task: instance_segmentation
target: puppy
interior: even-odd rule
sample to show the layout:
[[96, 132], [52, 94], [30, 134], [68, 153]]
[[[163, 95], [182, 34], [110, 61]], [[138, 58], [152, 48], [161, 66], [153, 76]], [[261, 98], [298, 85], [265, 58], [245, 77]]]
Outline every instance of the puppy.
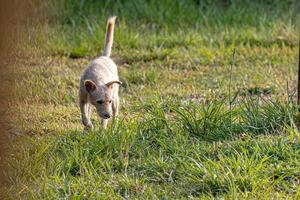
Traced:
[[85, 127], [85, 131], [93, 127], [90, 117], [93, 105], [96, 109], [97, 113], [101, 119], [101, 121], [103, 128], [107, 128], [108, 119], [112, 117], [114, 118], [118, 115], [119, 101], [118, 91], [121, 84], [119, 80], [117, 69], [116, 65], [110, 57], [113, 40], [114, 29], [115, 21], [116, 17], [114, 16], [109, 18], [107, 22], [105, 42], [104, 48], [102, 56], [95, 59], [89, 64], [87, 68], [83, 73], [80, 80], [79, 97], [79, 101], [81, 113], [82, 121]]

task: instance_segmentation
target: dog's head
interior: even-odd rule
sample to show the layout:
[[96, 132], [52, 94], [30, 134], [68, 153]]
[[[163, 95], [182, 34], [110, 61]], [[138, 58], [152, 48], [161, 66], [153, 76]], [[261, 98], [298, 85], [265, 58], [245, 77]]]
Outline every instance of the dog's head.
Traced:
[[84, 84], [86, 89], [89, 94], [90, 103], [94, 105], [96, 108], [98, 114], [101, 118], [106, 119], [110, 118], [112, 115], [112, 109], [113, 97], [112, 90], [115, 84], [119, 84], [120, 86], [121, 82], [119, 81], [112, 81], [108, 83], [98, 86], [92, 81], [90, 80], [85, 80]]

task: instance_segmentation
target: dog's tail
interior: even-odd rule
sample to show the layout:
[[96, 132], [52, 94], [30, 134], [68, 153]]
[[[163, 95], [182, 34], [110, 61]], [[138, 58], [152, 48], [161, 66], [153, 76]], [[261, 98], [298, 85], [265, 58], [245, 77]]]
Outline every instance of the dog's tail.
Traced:
[[113, 42], [114, 28], [115, 24], [116, 16], [112, 16], [111, 18], [110, 16], [107, 22], [106, 34], [105, 39], [105, 43], [104, 47], [103, 56], [105, 56], [110, 57], [111, 51], [112, 46]]

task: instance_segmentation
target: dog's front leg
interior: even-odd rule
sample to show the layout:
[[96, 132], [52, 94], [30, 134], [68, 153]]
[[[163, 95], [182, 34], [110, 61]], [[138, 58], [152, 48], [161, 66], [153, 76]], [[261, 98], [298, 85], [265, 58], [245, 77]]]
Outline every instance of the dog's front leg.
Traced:
[[89, 120], [91, 117], [91, 115], [93, 108], [91, 104], [87, 103], [86, 107], [87, 105], [87, 116]]
[[106, 129], [108, 123], [108, 119], [101, 119], [101, 123], [103, 128]]
[[80, 101], [80, 108], [81, 112], [82, 122], [84, 124], [85, 128], [85, 130], [91, 129], [93, 126], [90, 119], [90, 112], [89, 108], [90, 110], [88, 103], [84, 101]]
[[113, 117], [113, 123], [118, 115], [119, 107], [119, 98], [117, 98], [113, 101], [112, 105]]

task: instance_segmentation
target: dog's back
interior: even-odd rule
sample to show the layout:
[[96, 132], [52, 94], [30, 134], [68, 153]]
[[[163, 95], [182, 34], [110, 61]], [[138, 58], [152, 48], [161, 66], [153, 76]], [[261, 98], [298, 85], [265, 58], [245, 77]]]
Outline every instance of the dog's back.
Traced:
[[110, 58], [106, 56], [102, 56], [93, 60], [85, 71], [83, 76], [82, 79], [84, 80], [88, 80], [86, 79], [92, 80], [96, 83], [99, 82], [106, 83], [113, 80], [119, 80], [116, 64]]

